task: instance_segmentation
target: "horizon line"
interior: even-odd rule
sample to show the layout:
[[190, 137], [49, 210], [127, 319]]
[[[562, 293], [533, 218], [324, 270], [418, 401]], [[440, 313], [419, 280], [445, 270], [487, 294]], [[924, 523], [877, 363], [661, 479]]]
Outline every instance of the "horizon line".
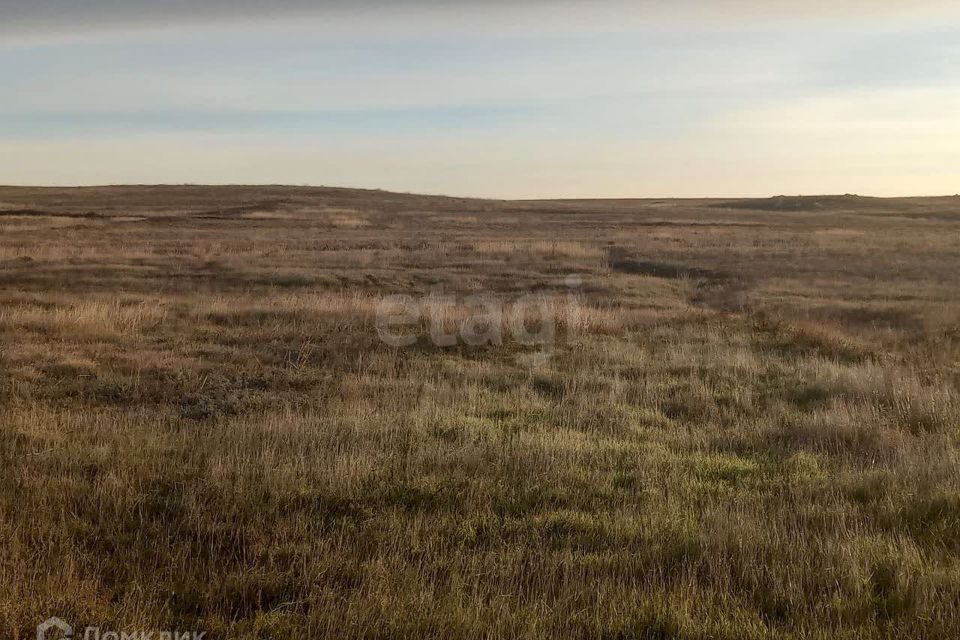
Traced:
[[374, 187], [361, 187], [312, 184], [270, 183], [114, 183], [112, 184], [66, 184], [48, 185], [26, 184], [0, 184], [0, 189], [24, 189], [45, 190], [68, 189], [74, 190], [87, 189], [189, 187], [202, 188], [274, 188], [297, 189], [326, 189], [375, 192], [399, 195], [442, 198], [514, 202], [560, 201], [588, 201], [607, 200], [611, 201], [636, 200], [757, 200], [780, 198], [849, 197], [857, 198], [887, 200], [960, 198], [960, 193], [948, 194], [926, 194], [879, 196], [857, 193], [780, 193], [769, 195], [714, 195], [692, 196], [597, 196], [563, 197], [537, 196], [512, 198], [394, 190]]

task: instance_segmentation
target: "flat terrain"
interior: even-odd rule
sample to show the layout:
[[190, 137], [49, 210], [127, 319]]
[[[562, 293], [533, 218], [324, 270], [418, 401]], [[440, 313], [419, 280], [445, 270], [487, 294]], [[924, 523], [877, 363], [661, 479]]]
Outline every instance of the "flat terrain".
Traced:
[[[844, 196], [736, 201], [486, 201], [319, 188], [182, 187], [0, 190], [0, 637], [33, 638], [37, 623], [51, 616], [118, 631], [174, 629], [204, 631], [215, 638], [960, 638], [960, 198], [881, 200]], [[456, 335], [478, 313], [470, 298], [480, 293], [509, 309], [531, 299], [539, 305], [490, 344]], [[425, 303], [405, 330], [418, 340], [404, 347], [383, 341], [384, 299], [400, 294]], [[430, 337], [436, 331], [454, 336], [452, 346]]]

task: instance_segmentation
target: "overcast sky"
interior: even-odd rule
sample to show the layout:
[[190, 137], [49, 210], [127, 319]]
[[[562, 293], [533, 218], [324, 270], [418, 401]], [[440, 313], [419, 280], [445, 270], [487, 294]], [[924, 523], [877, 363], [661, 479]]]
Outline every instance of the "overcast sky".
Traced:
[[952, 194], [960, 191], [960, 13], [957, 2], [840, 0], [829, 2], [714, 0], [552, 2], [548, 1], [308, 0], [0, 0], [0, 184], [275, 183], [359, 186], [411, 191], [503, 197], [766, 195], [781, 193]]

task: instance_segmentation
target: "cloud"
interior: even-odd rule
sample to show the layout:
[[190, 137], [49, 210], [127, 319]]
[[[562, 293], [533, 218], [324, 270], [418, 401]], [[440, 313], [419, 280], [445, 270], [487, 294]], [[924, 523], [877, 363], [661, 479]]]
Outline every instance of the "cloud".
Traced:
[[747, 29], [758, 23], [794, 24], [798, 21], [836, 22], [845, 20], [872, 21], [891, 15], [914, 15], [955, 7], [953, 0], [916, 0], [907, 6], [900, 0], [631, 0], [597, 0], [590, 3], [564, 0], [275, 0], [268, 2], [256, 0], [3, 0], [0, 4], [0, 36], [8, 42], [46, 36], [77, 37], [85, 34], [150, 29], [231, 27], [236, 25], [299, 24], [322, 29], [326, 22], [339, 28], [345, 24], [360, 32], [377, 29], [378, 24], [403, 25], [411, 29], [434, 28], [440, 23], [455, 24], [467, 30], [556, 29], [602, 29], [624, 30], [667, 27], [697, 27]]
[[310, 111], [294, 110], [275, 111], [253, 110], [212, 111], [208, 110], [61, 111], [4, 113], [0, 121], [0, 139], [43, 139], [113, 135], [167, 132], [193, 133], [266, 131], [279, 137], [319, 132], [356, 135], [383, 132], [413, 132], [417, 134], [425, 130], [437, 132], [483, 130], [522, 126], [528, 127], [543, 118], [544, 112], [525, 107], [435, 107], [394, 109], [390, 108]]
[[270, 3], [251, 0], [0, 0], [0, 72], [6, 87], [0, 110], [0, 170], [8, 181], [23, 183], [184, 182], [310, 182], [493, 196], [662, 195], [765, 195], [769, 192], [842, 191], [919, 193], [955, 190], [960, 145], [957, 48], [956, 1], [775, 0], [578, 1], [280, 0]]

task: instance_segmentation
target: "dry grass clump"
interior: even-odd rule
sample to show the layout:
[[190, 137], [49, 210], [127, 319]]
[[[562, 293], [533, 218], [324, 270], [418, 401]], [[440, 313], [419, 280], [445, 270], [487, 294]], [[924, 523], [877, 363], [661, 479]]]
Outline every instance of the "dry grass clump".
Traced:
[[52, 308], [27, 304], [5, 306], [0, 312], [0, 325], [9, 331], [36, 332], [47, 336], [72, 339], [121, 337], [155, 329], [167, 318], [167, 311], [162, 304], [156, 301], [130, 300], [115, 300], [86, 300]]
[[572, 258], [577, 259], [598, 259], [605, 255], [604, 248], [580, 242], [557, 240], [498, 240], [480, 242], [473, 245], [474, 250], [480, 253], [506, 257], [511, 260], [516, 254], [537, 256], [547, 259]]
[[[489, 202], [326, 189], [172, 187], [66, 191], [0, 189], [0, 208], [69, 213], [70, 233], [0, 215], [0, 637], [29, 638], [49, 616], [119, 632], [178, 629], [231, 638], [946, 638], [960, 636], [960, 336], [949, 313], [959, 305], [957, 221], [942, 201], [870, 201], [867, 210], [844, 198], [842, 222], [829, 211], [730, 210], [695, 202]], [[403, 329], [416, 338], [406, 347], [387, 345], [380, 335], [387, 296], [402, 296], [412, 307]], [[499, 322], [498, 340], [465, 339], [465, 326], [487, 337]]]

